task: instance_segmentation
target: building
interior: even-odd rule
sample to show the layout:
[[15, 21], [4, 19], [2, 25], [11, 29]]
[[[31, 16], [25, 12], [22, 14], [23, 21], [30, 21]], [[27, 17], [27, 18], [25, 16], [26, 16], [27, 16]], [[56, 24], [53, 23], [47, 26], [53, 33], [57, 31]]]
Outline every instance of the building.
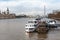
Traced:
[[7, 10], [3, 12], [0, 11], [0, 19], [10, 19], [15, 18], [16, 15], [14, 13], [10, 13], [8, 7]]
[[48, 16], [49, 18], [58, 19], [60, 20], [60, 11], [56, 11], [51, 14], [48, 14]]

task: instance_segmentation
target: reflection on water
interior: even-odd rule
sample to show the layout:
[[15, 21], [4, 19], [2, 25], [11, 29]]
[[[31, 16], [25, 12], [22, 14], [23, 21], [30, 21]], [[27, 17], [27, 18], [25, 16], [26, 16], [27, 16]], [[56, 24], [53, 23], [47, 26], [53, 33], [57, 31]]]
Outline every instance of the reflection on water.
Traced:
[[47, 38], [47, 34], [39, 34], [37, 35], [38, 39], [38, 40], [42, 39], [40, 40], [45, 40]]
[[25, 34], [26, 40], [36, 40], [36, 35], [37, 37], [36, 33], [25, 33], [26, 35]]
[[[33, 33], [26, 33], [26, 38], [30, 38], [27, 40], [33, 40], [31, 39], [38, 40], [45, 40], [47, 37], [47, 33], [43, 34]], [[33, 38], [34, 37], [36, 38]]]
[[26, 33], [26, 35], [29, 39], [30, 38], [34, 36], [34, 33]]

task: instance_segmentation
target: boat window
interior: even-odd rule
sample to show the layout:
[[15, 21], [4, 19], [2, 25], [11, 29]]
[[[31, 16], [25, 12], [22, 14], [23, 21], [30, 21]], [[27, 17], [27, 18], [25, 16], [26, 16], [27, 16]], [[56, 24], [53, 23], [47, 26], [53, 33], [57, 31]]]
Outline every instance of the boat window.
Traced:
[[30, 23], [34, 23], [31, 21], [27, 22]]
[[29, 30], [33, 30], [33, 28], [29, 28]]
[[26, 29], [28, 29], [27, 27]]
[[31, 27], [35, 25], [30, 25], [30, 27]]
[[27, 25], [26, 24], [26, 26], [27, 26]]
[[31, 28], [31, 25], [30, 26]]
[[37, 23], [37, 21], [34, 22]]
[[37, 18], [36, 20], [41, 20], [41, 18]]
[[51, 20], [48, 22], [57, 22], [55, 20]]
[[38, 25], [33, 25], [36, 27]]

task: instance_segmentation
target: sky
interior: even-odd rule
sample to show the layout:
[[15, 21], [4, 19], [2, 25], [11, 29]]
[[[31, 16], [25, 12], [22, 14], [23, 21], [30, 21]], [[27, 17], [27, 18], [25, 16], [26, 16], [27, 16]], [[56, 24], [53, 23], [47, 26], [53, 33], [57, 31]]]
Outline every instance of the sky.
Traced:
[[12, 12], [18, 14], [16, 15], [21, 14], [34, 15], [44, 15], [43, 10], [44, 12], [44, 4], [46, 8], [46, 14], [52, 12], [52, 10], [60, 10], [60, 0], [0, 0], [0, 10], [2, 11], [6, 11], [6, 8], [9, 8], [10, 12]]

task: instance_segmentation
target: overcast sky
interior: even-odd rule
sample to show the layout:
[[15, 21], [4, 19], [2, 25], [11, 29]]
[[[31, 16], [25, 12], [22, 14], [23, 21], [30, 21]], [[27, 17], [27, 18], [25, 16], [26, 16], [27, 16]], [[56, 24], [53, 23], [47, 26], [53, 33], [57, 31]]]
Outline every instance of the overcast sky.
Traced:
[[3, 10], [1, 11], [6, 10], [7, 6], [9, 8], [11, 12], [15, 12], [17, 14], [22, 14], [20, 13], [29, 14], [34, 14], [32, 15], [36, 14], [40, 14], [43, 13], [44, 7], [45, 4], [46, 8], [46, 12], [51, 12], [52, 10], [56, 10], [60, 9], [60, 0], [0, 0], [0, 10]]

